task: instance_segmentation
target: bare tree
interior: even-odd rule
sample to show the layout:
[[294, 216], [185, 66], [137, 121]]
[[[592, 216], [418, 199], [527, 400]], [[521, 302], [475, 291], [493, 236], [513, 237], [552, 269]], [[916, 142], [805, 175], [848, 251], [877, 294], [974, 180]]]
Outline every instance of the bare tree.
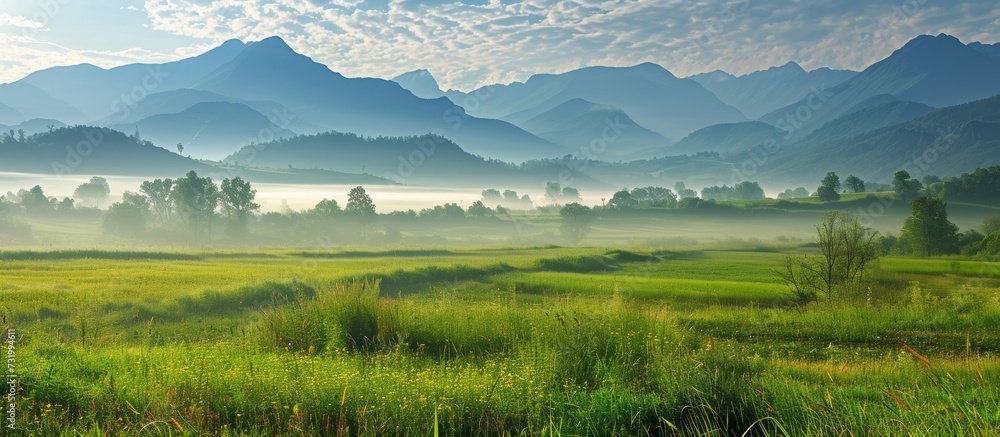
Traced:
[[828, 299], [832, 299], [837, 291], [850, 292], [855, 290], [864, 283], [865, 275], [877, 262], [882, 253], [877, 232], [862, 225], [855, 215], [844, 212], [833, 211], [824, 214], [817, 228], [818, 256], [796, 258], [790, 257], [786, 258], [784, 267], [778, 271], [779, 276], [787, 283], [801, 300], [812, 300], [819, 291], [825, 293]]

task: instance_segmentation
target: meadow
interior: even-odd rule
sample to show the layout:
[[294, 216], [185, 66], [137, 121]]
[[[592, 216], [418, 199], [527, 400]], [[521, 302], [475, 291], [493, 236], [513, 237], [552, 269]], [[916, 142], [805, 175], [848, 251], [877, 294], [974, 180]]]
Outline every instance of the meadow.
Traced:
[[0, 307], [6, 327], [15, 329], [18, 387], [15, 435], [900, 435], [1000, 435], [1000, 333], [1000, 270], [994, 262], [954, 258], [883, 258], [877, 283], [858, 294], [799, 305], [775, 272], [787, 252], [810, 251], [808, 244], [741, 245], [723, 241], [715, 244], [605, 247], [513, 246], [312, 250], [9, 250], [0, 252]]

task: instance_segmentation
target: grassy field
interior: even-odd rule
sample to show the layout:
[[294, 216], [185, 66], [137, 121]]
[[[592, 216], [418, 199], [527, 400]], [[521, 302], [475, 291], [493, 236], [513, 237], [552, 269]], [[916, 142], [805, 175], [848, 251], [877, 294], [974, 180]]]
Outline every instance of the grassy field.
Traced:
[[11, 435], [601, 435], [888, 435], [1000, 435], [1000, 333], [1000, 271], [991, 262], [965, 260], [888, 258], [881, 262], [883, 281], [863, 294], [798, 306], [774, 272], [784, 256], [775, 249], [719, 245], [713, 249], [692, 247], [407, 249], [368, 251], [263, 250], [255, 251], [0, 251], [0, 307], [6, 327], [16, 330], [17, 428]]

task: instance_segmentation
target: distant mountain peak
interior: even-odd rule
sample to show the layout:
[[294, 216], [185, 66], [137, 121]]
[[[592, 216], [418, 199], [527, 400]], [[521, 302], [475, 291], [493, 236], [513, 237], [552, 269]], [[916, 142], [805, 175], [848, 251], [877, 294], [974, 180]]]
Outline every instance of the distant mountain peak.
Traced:
[[806, 71], [797, 63], [793, 61], [790, 61], [778, 67], [772, 67], [779, 71], [788, 71], [805, 73]]
[[255, 46], [277, 49], [292, 50], [290, 46], [279, 36], [271, 36], [251, 44]]
[[642, 74], [650, 74], [665, 75], [671, 78], [676, 78], [676, 76], [668, 70], [662, 66], [658, 64], [651, 62], [645, 62], [631, 67], [631, 69]]
[[442, 97], [444, 94], [436, 80], [428, 70], [424, 69], [419, 69], [401, 74], [391, 80], [395, 82], [418, 97], [430, 99]]
[[242, 40], [234, 38], [226, 40], [218, 47], [228, 47], [243, 46], [247, 44], [242, 41]]
[[964, 45], [957, 37], [942, 33], [936, 36], [926, 35], [920, 35], [912, 39], [896, 52], [901, 54], [915, 51], [936, 50], [950, 50]]

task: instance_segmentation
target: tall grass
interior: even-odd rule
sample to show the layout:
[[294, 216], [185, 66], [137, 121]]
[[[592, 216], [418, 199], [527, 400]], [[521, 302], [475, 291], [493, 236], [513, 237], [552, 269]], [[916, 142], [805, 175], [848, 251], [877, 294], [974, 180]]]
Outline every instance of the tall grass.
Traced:
[[6, 322], [19, 330], [20, 424], [27, 435], [449, 435], [993, 435], [1000, 434], [999, 387], [1000, 304], [992, 284], [962, 263], [955, 270], [944, 260], [921, 261], [915, 270], [899, 259], [882, 266], [890, 274], [852, 299], [790, 307], [781, 304], [788, 296], [771, 273], [782, 256], [763, 252], [658, 252], [555, 248], [547, 249], [485, 249], [452, 255], [379, 253], [309, 258], [282, 251], [259, 259], [250, 254], [227, 258], [199, 252], [200, 259], [19, 259], [0, 264], [0, 304]]

